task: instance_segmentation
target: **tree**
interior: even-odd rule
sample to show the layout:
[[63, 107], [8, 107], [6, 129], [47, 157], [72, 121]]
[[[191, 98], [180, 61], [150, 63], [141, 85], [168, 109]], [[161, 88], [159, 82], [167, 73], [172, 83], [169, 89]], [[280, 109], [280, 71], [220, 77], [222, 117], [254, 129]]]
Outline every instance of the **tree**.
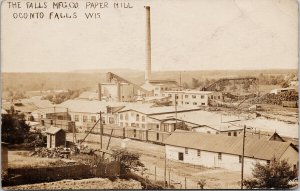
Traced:
[[18, 115], [14, 113], [5, 115], [2, 116], [1, 133], [1, 137], [2, 141], [13, 144], [19, 144], [24, 142], [24, 140], [29, 132], [30, 126], [29, 126], [25, 123], [24, 116], [25, 115]]
[[140, 161], [140, 155], [136, 153], [131, 153], [126, 150], [122, 149], [118, 149], [113, 151], [113, 157], [118, 157], [121, 163], [121, 174], [124, 175], [132, 171], [138, 171], [142, 169], [144, 169], [145, 165]]
[[192, 78], [192, 88], [194, 89], [200, 87], [201, 84], [200, 83], [198, 79], [194, 78]]
[[265, 164], [265, 165], [258, 162], [255, 165], [252, 173], [253, 177], [253, 179], [249, 179], [245, 180], [243, 184], [249, 189], [258, 188], [266, 189], [270, 188], [281, 189], [285, 189], [289, 188], [288, 181], [294, 178], [295, 174], [288, 162], [285, 160], [278, 161], [274, 157], [269, 164]]

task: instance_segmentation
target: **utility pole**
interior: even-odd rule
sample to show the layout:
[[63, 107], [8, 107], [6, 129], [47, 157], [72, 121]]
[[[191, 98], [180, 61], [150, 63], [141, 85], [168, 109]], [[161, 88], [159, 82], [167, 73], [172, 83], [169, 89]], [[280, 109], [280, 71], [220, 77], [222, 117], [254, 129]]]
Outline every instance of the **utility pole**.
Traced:
[[177, 96], [175, 93], [175, 123], [174, 132], [177, 128], [177, 100], [176, 96]]
[[54, 123], [56, 127], [56, 109], [54, 104]]
[[170, 168], [169, 170], [169, 180], [168, 185], [169, 189], [171, 184], [170, 183]]
[[156, 183], [156, 165], [155, 167], [155, 185]]
[[182, 86], [181, 77], [181, 71], [180, 73], [180, 92], [182, 90]]
[[102, 151], [102, 136], [103, 132], [102, 119], [102, 115], [100, 110], [100, 148]]
[[241, 172], [241, 189], [243, 189], [243, 185], [244, 173], [244, 159], [245, 145], [245, 139], [246, 125], [244, 125], [243, 134], [243, 140], [242, 153], [242, 157]]
[[166, 150], [165, 152], [165, 156], [164, 169], [164, 187], [165, 189], [167, 185], [166, 184], [166, 161], [167, 163], [166, 154]]

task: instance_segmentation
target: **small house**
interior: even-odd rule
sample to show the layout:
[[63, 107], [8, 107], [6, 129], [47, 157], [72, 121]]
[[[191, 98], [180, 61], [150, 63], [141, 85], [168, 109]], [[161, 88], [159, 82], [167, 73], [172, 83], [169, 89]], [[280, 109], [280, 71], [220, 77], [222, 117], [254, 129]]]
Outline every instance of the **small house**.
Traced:
[[61, 146], [65, 146], [66, 142], [66, 134], [64, 130], [60, 128], [51, 126], [50, 128], [46, 130], [47, 138], [47, 148], [53, 148]]

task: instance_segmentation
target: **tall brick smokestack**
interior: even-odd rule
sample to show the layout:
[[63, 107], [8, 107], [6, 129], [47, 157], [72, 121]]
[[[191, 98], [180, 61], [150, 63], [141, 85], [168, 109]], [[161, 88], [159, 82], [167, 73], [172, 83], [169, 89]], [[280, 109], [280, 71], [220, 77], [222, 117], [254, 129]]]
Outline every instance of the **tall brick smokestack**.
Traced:
[[145, 82], [148, 83], [151, 77], [151, 31], [150, 14], [150, 6], [145, 6], [146, 12], [146, 60], [145, 77]]

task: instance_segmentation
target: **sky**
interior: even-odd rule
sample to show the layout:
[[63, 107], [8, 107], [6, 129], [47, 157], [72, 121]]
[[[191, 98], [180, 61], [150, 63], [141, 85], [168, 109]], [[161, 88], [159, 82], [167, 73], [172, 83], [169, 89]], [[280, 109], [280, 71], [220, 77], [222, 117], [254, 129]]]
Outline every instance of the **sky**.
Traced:
[[[106, 69], [126, 68], [144, 71], [146, 60], [146, 28], [145, 5], [151, 6], [151, 32], [152, 54], [152, 70], [156, 71], [169, 70], [218, 70], [273, 69], [284, 68], [293, 69], [298, 67], [298, 5], [296, 0], [188, 0], [108, 1], [109, 8], [85, 9], [86, 1], [79, 1], [79, 9], [65, 9], [51, 10], [52, 1], [47, 1], [48, 9], [25, 9], [23, 3], [21, 9], [9, 8], [8, 3], [12, 0], [8, 0], [2, 3], [1, 12], [1, 72], [65, 72], [77, 70]], [[23, 13], [25, 12], [43, 12], [46, 19], [13, 19], [13, 13]], [[52, 11], [71, 14], [75, 11], [78, 19], [48, 19], [48, 14]], [[133, 8], [112, 8], [113, 2], [129, 2]], [[84, 13], [100, 13], [100, 19], [85, 19]], [[93, 0], [89, 2], [106, 2]]]

